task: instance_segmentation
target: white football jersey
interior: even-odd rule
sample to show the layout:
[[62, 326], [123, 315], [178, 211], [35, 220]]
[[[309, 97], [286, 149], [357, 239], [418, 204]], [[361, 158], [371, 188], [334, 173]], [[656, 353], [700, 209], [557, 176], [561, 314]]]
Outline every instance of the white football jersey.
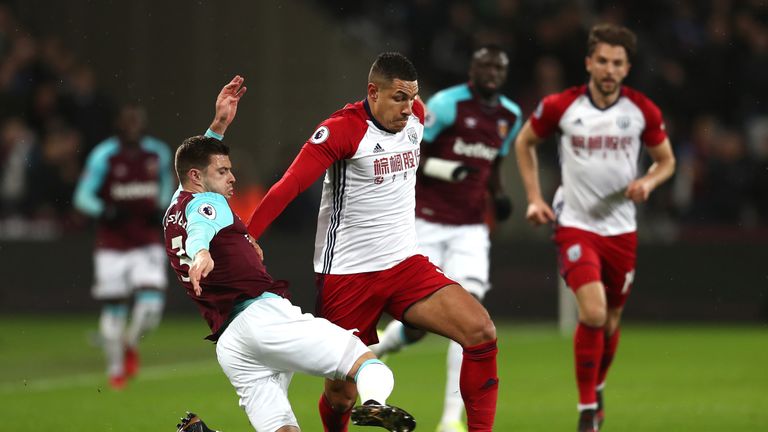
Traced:
[[366, 100], [345, 107], [320, 125], [308, 142], [317, 146], [325, 146], [328, 153], [335, 155], [335, 163], [326, 171], [320, 205], [315, 243], [314, 266], [316, 272], [326, 274], [349, 274], [384, 270], [394, 266], [416, 253], [415, 212], [415, 183], [419, 157], [419, 148], [423, 135], [424, 112], [418, 104], [414, 104], [414, 111], [403, 130], [397, 133], [388, 132], [372, 116]]
[[638, 161], [642, 145], [655, 146], [667, 139], [660, 110], [642, 93], [627, 87], [622, 87], [621, 94], [615, 103], [603, 110], [595, 106], [590, 97], [586, 86], [580, 86], [544, 98], [531, 117], [531, 126], [538, 136], [545, 137], [554, 132], [560, 132], [559, 149], [562, 179], [562, 184], [556, 192], [553, 203], [558, 225], [577, 228], [608, 236], [636, 231], [636, 212], [634, 203], [624, 196], [627, 187], [638, 175]]

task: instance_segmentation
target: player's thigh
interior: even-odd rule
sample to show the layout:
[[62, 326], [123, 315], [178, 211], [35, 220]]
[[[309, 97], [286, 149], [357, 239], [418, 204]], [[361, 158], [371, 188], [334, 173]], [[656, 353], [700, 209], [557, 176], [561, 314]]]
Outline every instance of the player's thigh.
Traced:
[[383, 283], [383, 272], [370, 272], [366, 273], [343, 275], [317, 275], [316, 282], [318, 292], [317, 305], [317, 315], [344, 329], [350, 330], [355, 329], [359, 338], [368, 346], [378, 342], [376, 326], [387, 304], [391, 289], [389, 285]]
[[495, 329], [487, 311], [478, 300], [457, 283], [446, 286], [414, 304], [404, 313], [404, 320], [414, 326], [444, 336], [457, 342], [463, 346], [473, 345], [495, 338]]
[[557, 249], [558, 267], [561, 275], [570, 289], [576, 292], [583, 286], [592, 283], [602, 281], [600, 254], [595, 244], [597, 236], [593, 233], [578, 229], [566, 227], [557, 228], [554, 237]]
[[127, 279], [127, 273], [130, 263], [127, 253], [121, 251], [111, 250], [97, 249], [94, 254], [94, 274], [95, 278], [92, 290], [93, 297], [98, 300], [111, 300], [124, 299], [130, 297], [130, 288]]
[[622, 308], [626, 301], [632, 289], [635, 276], [637, 241], [636, 232], [616, 236], [604, 237], [601, 246], [602, 277], [605, 285], [608, 306], [612, 308]]
[[417, 244], [419, 253], [429, 258], [432, 263], [439, 267], [443, 267], [444, 263], [444, 253], [447, 247], [447, 242], [450, 234], [445, 225], [430, 222], [417, 218], [416, 222]]
[[276, 371], [296, 371], [333, 379], [345, 379], [357, 360], [370, 351], [351, 330], [345, 330], [324, 319], [305, 313], [285, 299], [276, 297], [257, 300], [247, 308], [233, 321], [225, 332], [231, 331], [245, 342], [240, 349], [255, 362], [268, 369]]
[[448, 276], [457, 281], [475, 297], [482, 299], [490, 287], [489, 280], [489, 264], [490, 242], [488, 228], [483, 223], [471, 225], [459, 226], [454, 229], [455, 233], [450, 242], [445, 255], [444, 264], [442, 268]]
[[288, 388], [292, 375], [291, 373], [278, 373], [273, 375], [256, 380], [250, 387], [243, 389], [243, 394], [239, 389], [240, 405], [245, 411], [252, 425], [256, 431], [275, 431], [284, 426], [293, 426], [298, 427], [298, 422], [288, 399]]
[[131, 250], [128, 255], [129, 256], [130, 266], [128, 270], [128, 277], [129, 283], [133, 288], [142, 287], [149, 287], [164, 291], [167, 285], [166, 258], [164, 249], [162, 245], [150, 245]]
[[382, 272], [377, 282], [379, 289], [387, 293], [386, 311], [394, 318], [404, 322], [404, 314], [407, 310], [423, 300], [430, 297], [443, 288], [450, 285], [455, 285], [456, 281], [448, 277], [443, 270], [435, 265], [426, 257], [422, 255], [414, 255], [392, 268]]

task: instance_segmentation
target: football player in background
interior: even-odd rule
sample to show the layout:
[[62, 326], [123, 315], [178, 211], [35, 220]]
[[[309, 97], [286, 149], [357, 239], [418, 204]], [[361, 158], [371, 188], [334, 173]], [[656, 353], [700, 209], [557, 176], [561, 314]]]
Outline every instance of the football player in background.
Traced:
[[[173, 180], [171, 172], [171, 154], [166, 144], [146, 134], [146, 112], [139, 105], [126, 105], [120, 110], [117, 122], [117, 135], [98, 144], [89, 155], [74, 196], [74, 206], [81, 212], [96, 219], [97, 225], [94, 259], [95, 277], [92, 293], [95, 299], [102, 303], [99, 325], [100, 338], [105, 353], [109, 383], [113, 389], [123, 389], [128, 379], [138, 372], [139, 362], [138, 347], [141, 339], [146, 333], [159, 325], [164, 305], [164, 293], [167, 284], [160, 230], [161, 216], [173, 193]], [[133, 307], [128, 321], [129, 307], [132, 300]]]
[[[421, 146], [421, 167], [416, 183], [416, 226], [418, 250], [481, 302], [489, 288], [490, 248], [489, 228], [486, 222], [487, 210], [492, 203], [493, 215], [497, 221], [504, 221], [510, 216], [513, 206], [502, 185], [501, 166], [522, 123], [521, 111], [517, 104], [499, 93], [506, 80], [509, 58], [499, 46], [487, 45], [476, 49], [471, 58], [468, 82], [442, 90], [428, 100], [424, 136]], [[437, 432], [456, 432], [467, 431], [462, 419], [464, 406], [459, 388], [459, 378], [462, 361], [462, 347], [452, 340], [449, 345], [447, 359], [447, 377], [443, 412]], [[423, 330], [411, 328], [394, 319], [386, 328], [379, 343], [370, 347], [379, 358], [404, 346], [419, 340], [426, 334]]]
[[[650, 193], [674, 173], [675, 160], [659, 108], [643, 94], [622, 84], [630, 69], [630, 61], [636, 49], [636, 35], [626, 28], [608, 24], [592, 27], [587, 44], [586, 69], [589, 75], [589, 83], [544, 97], [522, 129], [514, 146], [528, 201], [526, 217], [535, 226], [554, 222], [560, 273], [577, 298], [579, 322], [574, 337], [576, 379], [579, 392], [579, 431], [593, 432], [598, 430], [604, 419], [603, 391], [607, 374], [618, 346], [622, 311], [632, 288], [635, 272], [637, 242], [635, 204], [645, 202]], [[562, 184], [556, 193], [551, 207], [543, 200], [538, 176], [536, 146], [553, 133], [560, 133], [559, 148]], [[643, 148], [654, 161], [645, 174], [638, 178], [638, 158]]]

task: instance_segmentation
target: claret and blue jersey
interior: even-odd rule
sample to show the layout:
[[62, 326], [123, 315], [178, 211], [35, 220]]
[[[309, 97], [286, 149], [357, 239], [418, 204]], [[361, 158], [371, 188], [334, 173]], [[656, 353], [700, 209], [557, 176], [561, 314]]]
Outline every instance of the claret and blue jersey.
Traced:
[[422, 145], [422, 159], [432, 157], [459, 162], [474, 169], [463, 182], [453, 183], [420, 175], [417, 184], [417, 217], [438, 223], [453, 224], [464, 224], [481, 223], [484, 219], [488, 183], [495, 160], [508, 154], [512, 143], [522, 124], [521, 108], [505, 96], [500, 96], [500, 103], [494, 107], [484, 104], [473, 92], [469, 84], [461, 84], [438, 92], [427, 103], [428, 114], [425, 124], [424, 141]]
[[125, 216], [118, 223], [108, 224], [99, 224], [97, 232], [97, 247], [105, 249], [125, 250], [160, 243], [156, 216], [159, 210], [166, 206], [173, 191], [173, 181], [171, 171], [171, 154], [166, 144], [154, 138], [146, 136], [141, 139], [139, 148], [124, 148], [117, 137], [109, 138], [96, 146], [87, 159], [85, 169], [77, 187], [74, 198], [74, 205], [79, 211], [96, 218], [102, 218], [107, 208], [120, 208]]
[[[214, 192], [192, 193], [178, 189], [163, 219], [166, 251], [177, 277], [192, 299], [196, 302], [201, 313], [210, 326], [212, 333], [208, 338], [215, 339], [221, 333], [237, 304], [260, 295], [269, 290], [280, 288], [272, 279], [249, 240], [245, 224], [232, 211], [225, 196]], [[192, 259], [202, 248], [209, 251], [215, 264], [213, 271], [201, 281], [202, 293], [199, 297], [195, 295], [188, 274]]]

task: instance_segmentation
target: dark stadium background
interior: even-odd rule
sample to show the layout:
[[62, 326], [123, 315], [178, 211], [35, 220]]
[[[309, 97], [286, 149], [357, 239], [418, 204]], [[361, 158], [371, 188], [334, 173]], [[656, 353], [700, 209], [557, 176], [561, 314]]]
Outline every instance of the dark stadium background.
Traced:
[[[592, 22], [609, 21], [623, 23], [639, 33], [639, 52], [627, 83], [647, 93], [662, 108], [678, 161], [677, 175], [640, 209], [640, 248], [636, 286], [626, 312], [627, 320], [659, 322], [678, 321], [768, 321], [768, 3], [764, 1], [631, 1], [627, 2], [491, 0], [474, 2], [430, 0], [377, 2], [265, 1], [254, 2], [186, 1], [0, 1], [0, 227], [0, 313], [93, 313], [95, 323], [98, 306], [89, 296], [92, 273], [92, 225], [71, 209], [71, 194], [86, 152], [111, 131], [110, 117], [121, 102], [141, 102], [149, 111], [150, 133], [175, 147], [186, 136], [204, 132], [213, 114], [213, 102], [219, 88], [235, 74], [244, 75], [249, 89], [226, 139], [233, 149], [241, 209], [277, 180], [315, 125], [344, 103], [363, 99], [368, 65], [379, 51], [400, 50], [412, 58], [419, 70], [422, 97], [465, 79], [469, 52], [477, 43], [498, 42], [508, 50], [513, 61], [505, 93], [521, 105], [527, 118], [541, 95], [584, 82], [583, 62], [586, 33]], [[486, 301], [494, 318], [553, 322], [557, 316], [557, 283], [554, 252], [547, 229], [531, 230], [521, 217], [525, 202], [512, 155], [505, 165], [505, 182], [518, 206], [512, 221], [494, 228], [492, 267], [493, 289]], [[319, 188], [315, 187], [296, 200], [261, 240], [269, 271], [277, 278], [291, 279], [295, 302], [311, 312], [314, 304], [312, 252]], [[556, 148], [551, 142], [542, 148], [544, 186], [550, 198], [557, 181]], [[170, 284], [168, 312], [193, 315], [197, 312], [178, 286]], [[8, 155], [15, 149], [26, 153], [26, 165], [12, 172]], [[30, 147], [21, 149], [19, 136], [26, 136]], [[23, 193], [9, 186], [21, 182]]]

